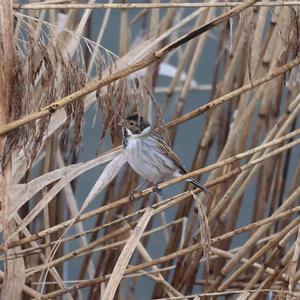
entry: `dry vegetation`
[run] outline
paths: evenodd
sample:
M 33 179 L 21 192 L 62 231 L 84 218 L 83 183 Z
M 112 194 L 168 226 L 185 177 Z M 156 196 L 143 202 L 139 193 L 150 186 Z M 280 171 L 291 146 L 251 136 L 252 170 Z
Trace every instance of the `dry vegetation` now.
M 230 299 L 300 299 L 300 269 L 299 265 L 300 243 L 300 155 L 299 146 L 300 78 L 299 67 L 300 17 L 298 3 L 246 1 L 242 3 L 162 3 L 155 1 L 136 5 L 135 18 L 129 19 L 127 2 L 100 4 L 88 0 L 88 5 L 61 1 L 33 2 L 23 6 L 8 0 L 0 3 L 0 66 L 1 72 L 0 82 L 1 233 L 1 299 L 140 299 L 138 284 L 153 283 L 144 286 L 143 299 L 203 299 L 223 297 Z M 148 116 L 160 130 L 168 134 L 173 144 L 181 138 L 176 129 L 181 125 L 201 116 L 205 121 L 203 126 L 193 127 L 192 139 L 197 142 L 190 175 L 160 183 L 160 189 L 175 184 L 190 176 L 200 179 L 206 173 L 205 185 L 213 194 L 213 198 L 198 194 L 186 187 L 184 191 L 167 198 L 153 194 L 151 187 L 135 194 L 135 204 L 127 197 L 138 184 L 139 177 L 127 167 L 119 171 L 126 162 L 122 155 L 119 122 L 127 113 L 137 109 Z M 76 161 L 82 138 L 83 123 L 88 107 L 98 113 L 102 130 L 98 138 L 110 142 L 112 149 L 87 162 Z M 113 8 L 119 11 L 121 35 L 113 37 L 119 44 L 119 57 L 100 46 Z M 206 58 L 204 53 L 212 39 L 217 46 L 215 61 L 206 72 L 213 72 L 212 81 L 205 85 L 197 74 L 199 66 Z M 91 176 L 87 171 L 107 164 L 85 199 L 78 199 L 76 191 L 83 188 L 77 179 Z M 176 72 L 167 86 L 159 85 L 159 66 L 168 61 L 171 53 Z M 206 99 L 203 105 L 184 113 L 191 91 L 194 97 Z M 90 25 L 92 9 L 102 9 L 103 21 L 96 29 Z M 139 21 L 139 38 L 132 44 L 132 28 Z M 87 29 L 99 32 L 96 43 L 84 37 L 89 33 Z M 156 243 L 165 253 L 152 252 Z M 97 204 L 93 210 L 89 205 L 97 196 Z M 164 119 L 171 110 L 173 116 L 164 124 Z M 134 73 L 143 68 L 145 73 Z M 185 81 L 179 80 L 185 73 Z

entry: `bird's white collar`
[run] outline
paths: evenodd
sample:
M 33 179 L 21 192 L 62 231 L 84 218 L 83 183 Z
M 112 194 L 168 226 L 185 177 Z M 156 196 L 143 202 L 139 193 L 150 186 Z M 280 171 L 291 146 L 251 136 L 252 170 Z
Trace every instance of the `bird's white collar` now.
M 148 126 L 148 127 L 144 129 L 141 133 L 137 134 L 133 134 L 131 130 L 127 128 L 125 128 L 125 129 L 127 133 L 128 139 L 129 137 L 132 138 L 140 138 L 145 136 L 149 134 L 152 130 L 151 126 Z

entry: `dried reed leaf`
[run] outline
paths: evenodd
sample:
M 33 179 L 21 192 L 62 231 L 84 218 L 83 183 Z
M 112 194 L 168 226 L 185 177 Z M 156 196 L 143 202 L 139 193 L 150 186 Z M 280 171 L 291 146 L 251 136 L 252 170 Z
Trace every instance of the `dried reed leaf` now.
M 95 198 L 114 178 L 117 175 L 121 168 L 127 161 L 125 157 L 122 152 L 121 153 L 114 157 L 111 162 L 107 165 L 103 171 L 95 184 L 84 201 L 80 210 L 82 213 Z
M 44 198 L 39 201 L 38 206 L 32 209 L 30 215 L 29 222 L 54 198 L 65 186 L 67 184 L 85 172 L 91 169 L 107 162 L 115 158 L 120 153 L 121 149 L 116 149 L 113 151 L 111 151 L 87 162 L 80 163 L 61 168 L 53 171 L 34 179 L 28 183 L 23 185 L 19 190 L 19 193 L 15 195 L 15 200 L 14 198 L 13 204 L 10 208 L 9 214 L 10 218 L 14 218 L 13 217 L 19 209 L 37 193 L 50 184 L 58 180 L 59 180 L 53 187 L 45 196 Z
M 64 186 L 73 180 L 82 173 L 95 166 L 95 162 L 90 163 L 86 165 L 84 163 L 70 172 L 67 176 L 63 175 L 64 177 L 57 182 L 43 198 L 39 202 L 36 206 L 32 208 L 30 212 L 21 222 L 16 230 L 13 235 L 15 235 L 26 227 L 59 192 L 64 188 Z M 122 165 L 126 162 L 123 155 L 118 154 L 113 160 L 105 169 L 106 171 L 102 173 L 97 182 L 98 184 L 96 187 L 98 193 L 98 189 L 105 188 L 105 187 L 113 178 L 119 170 Z M 111 154 L 108 154 L 108 158 L 104 156 L 99 159 L 98 163 L 102 163 L 106 161 L 111 159 Z M 88 202 L 85 201 L 80 211 L 81 213 L 85 207 L 86 208 L 88 203 L 92 200 L 90 195 L 90 198 L 87 198 Z M 25 198 L 24 200 L 25 202 L 30 199 Z M 94 189 L 94 191 L 93 197 L 96 193 Z M 108 166 L 112 166 L 111 170 Z M 116 173 L 110 173 L 114 171 Z M 101 182 L 99 181 L 101 177 Z M 115 155 L 115 153 L 112 154 Z
M 209 269 L 208 262 L 209 262 L 209 258 L 211 255 L 211 234 L 210 232 L 208 220 L 206 215 L 205 208 L 203 205 L 199 196 L 193 192 L 192 193 L 193 197 L 195 201 L 195 206 L 197 207 L 197 211 L 200 223 L 200 230 L 201 242 L 203 245 L 204 258 L 206 259 L 207 265 L 207 269 Z
M 153 211 L 151 208 L 147 208 L 145 212 L 132 232 L 118 259 L 115 265 L 111 276 L 104 293 L 103 299 L 113 300 L 117 289 L 124 273 L 132 256 L 135 249 L 147 225 L 151 218 Z

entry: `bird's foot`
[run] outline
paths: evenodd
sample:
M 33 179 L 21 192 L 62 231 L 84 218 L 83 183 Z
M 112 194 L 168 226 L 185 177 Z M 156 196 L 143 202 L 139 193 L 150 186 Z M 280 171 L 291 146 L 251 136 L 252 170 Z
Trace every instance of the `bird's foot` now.
M 153 187 L 153 192 L 157 193 L 157 194 L 161 195 L 162 191 L 158 186 L 158 184 L 154 184 Z
M 130 203 L 132 203 L 133 204 L 136 200 L 140 200 L 138 199 L 142 198 L 142 194 L 141 191 L 137 190 L 133 190 L 135 191 L 131 192 L 129 197 Z

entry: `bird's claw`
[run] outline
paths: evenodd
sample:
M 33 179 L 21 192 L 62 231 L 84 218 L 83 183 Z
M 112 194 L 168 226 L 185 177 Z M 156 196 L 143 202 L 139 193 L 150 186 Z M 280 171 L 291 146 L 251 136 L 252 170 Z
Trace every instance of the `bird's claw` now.
M 153 192 L 157 193 L 157 194 L 161 195 L 161 191 L 162 191 L 158 186 L 158 184 L 155 184 L 153 187 Z
M 141 191 L 135 190 L 134 191 L 130 193 L 129 199 L 131 203 L 134 203 L 135 201 L 140 199 L 141 197 L 142 199 Z

